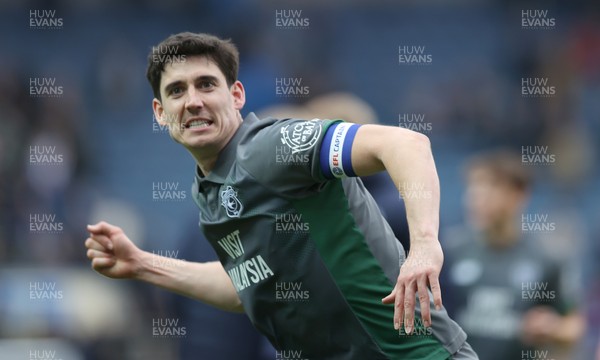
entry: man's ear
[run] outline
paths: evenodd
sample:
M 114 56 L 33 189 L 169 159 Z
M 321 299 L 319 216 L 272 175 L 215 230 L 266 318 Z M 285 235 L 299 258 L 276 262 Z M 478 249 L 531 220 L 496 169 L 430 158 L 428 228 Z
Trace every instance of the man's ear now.
M 234 103 L 234 108 L 238 111 L 242 109 L 245 104 L 245 90 L 243 84 L 238 80 L 231 86 L 230 90 L 232 97 L 233 95 Z
M 158 124 L 162 126 L 165 126 L 167 122 L 162 118 L 164 113 L 164 109 L 163 109 L 161 101 L 156 98 L 154 98 L 152 103 L 153 113 L 154 111 L 154 116 Z

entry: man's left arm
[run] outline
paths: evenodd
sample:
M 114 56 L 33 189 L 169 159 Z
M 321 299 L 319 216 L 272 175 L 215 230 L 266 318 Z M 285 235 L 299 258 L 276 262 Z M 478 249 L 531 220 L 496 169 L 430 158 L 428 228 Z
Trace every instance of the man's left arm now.
M 389 173 L 405 203 L 410 236 L 411 248 L 406 260 L 402 267 L 393 291 L 381 301 L 387 304 L 394 303 L 394 328 L 399 329 L 403 321 L 407 333 L 412 333 L 416 300 L 418 294 L 424 326 L 431 326 L 431 321 L 428 288 L 430 288 L 436 308 L 441 308 L 442 302 L 439 278 L 443 262 L 443 253 L 438 240 L 440 194 L 439 181 L 429 140 L 425 135 L 407 129 L 378 125 L 363 125 L 357 130 L 352 146 L 351 155 L 353 172 L 358 176 L 365 176 L 385 170 Z

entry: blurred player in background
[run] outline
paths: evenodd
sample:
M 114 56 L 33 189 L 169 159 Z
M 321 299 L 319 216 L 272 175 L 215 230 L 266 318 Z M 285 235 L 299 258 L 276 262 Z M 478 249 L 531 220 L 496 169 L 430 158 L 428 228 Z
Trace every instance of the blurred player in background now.
M 445 248 L 447 259 L 443 280 L 449 295 L 446 299 L 449 311 L 465 330 L 474 349 L 483 359 L 490 360 L 554 358 L 542 355 L 575 344 L 583 333 L 583 322 L 574 301 L 575 294 L 566 293 L 561 285 L 561 267 L 547 256 L 538 240 L 522 230 L 522 219 L 530 194 L 530 176 L 519 155 L 505 150 L 498 150 L 477 156 L 468 163 L 466 174 L 466 191 L 465 202 L 469 227 L 456 228 L 445 234 Z
M 439 183 L 428 139 L 422 135 L 402 128 L 345 123 L 340 120 L 258 119 L 252 112 L 243 119 L 240 112 L 245 104 L 245 89 L 237 79 L 238 53 L 233 43 L 205 34 L 181 33 L 170 37 L 154 48 L 159 50 L 150 54 L 147 75 L 154 91 L 153 110 L 160 125 L 169 127 L 170 136 L 190 152 L 197 164 L 192 194 L 200 212 L 200 226 L 221 262 L 194 263 L 181 261 L 178 266 L 159 268 L 151 265 L 157 255 L 139 250 L 119 227 L 103 222 L 88 226 L 87 253 L 95 270 L 108 277 L 138 279 L 229 311 L 245 312 L 253 323 L 282 354 L 293 352 L 304 358 L 329 359 L 477 359 L 460 327 L 448 317 L 443 308 L 438 278 L 443 262 L 443 254 L 438 240 L 439 214 Z M 360 180 L 356 176 L 369 175 L 386 169 L 400 190 L 419 183 L 431 196 L 404 199 L 410 228 L 411 250 L 407 256 Z

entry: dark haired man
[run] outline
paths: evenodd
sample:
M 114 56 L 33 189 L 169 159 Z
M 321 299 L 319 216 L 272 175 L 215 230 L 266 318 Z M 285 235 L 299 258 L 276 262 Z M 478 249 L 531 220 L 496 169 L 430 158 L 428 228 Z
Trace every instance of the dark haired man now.
M 139 279 L 227 310 L 245 312 L 257 328 L 281 351 L 315 359 L 477 359 L 466 341 L 466 335 L 447 315 L 443 308 L 438 278 L 444 258 L 438 240 L 439 184 L 429 142 L 425 136 L 404 129 L 372 125 L 361 126 L 332 120 L 258 119 L 252 112 L 243 119 L 240 112 L 245 102 L 244 86 L 237 79 L 237 51 L 231 43 L 206 34 L 181 33 L 170 37 L 156 47 L 162 54 L 171 52 L 173 61 L 157 61 L 150 54 L 147 75 L 154 92 L 153 108 L 160 125 L 169 126 L 170 136 L 191 153 L 197 164 L 192 196 L 200 209 L 200 226 L 219 257 L 220 263 L 184 263 L 166 270 L 150 267 L 153 255 L 138 249 L 118 227 L 103 222 L 87 227 L 91 237 L 85 241 L 93 268 L 107 277 Z M 401 191 L 416 186 L 430 196 L 405 197 L 412 247 L 408 258 L 357 176 L 370 174 L 386 169 Z
M 533 236 L 543 224 L 530 223 L 523 217 L 530 191 L 531 181 L 529 172 L 518 154 L 505 150 L 496 150 L 473 157 L 467 164 L 465 202 L 469 226 L 454 228 L 446 236 L 446 249 L 448 262 L 444 272 L 445 285 L 451 295 L 447 299 L 449 310 L 469 335 L 469 341 L 478 354 L 487 360 L 555 358 L 563 358 L 557 355 L 547 356 L 550 347 L 556 351 L 557 345 L 573 345 L 582 334 L 583 324 L 573 301 L 573 294 L 567 294 L 560 285 L 561 267 L 545 255 L 540 242 Z

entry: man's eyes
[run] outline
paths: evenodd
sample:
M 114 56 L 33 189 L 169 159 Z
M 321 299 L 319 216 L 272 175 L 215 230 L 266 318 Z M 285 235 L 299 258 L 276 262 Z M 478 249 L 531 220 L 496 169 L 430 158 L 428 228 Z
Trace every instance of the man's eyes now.
M 214 83 L 211 81 L 203 81 L 201 82 L 200 83 L 200 88 L 205 89 L 210 89 L 210 88 L 214 87 Z
M 205 80 L 198 83 L 198 88 L 204 90 L 210 90 L 216 86 L 214 82 L 209 80 Z M 168 94 L 171 95 L 180 95 L 184 93 L 186 89 L 182 86 L 178 86 L 170 89 Z

